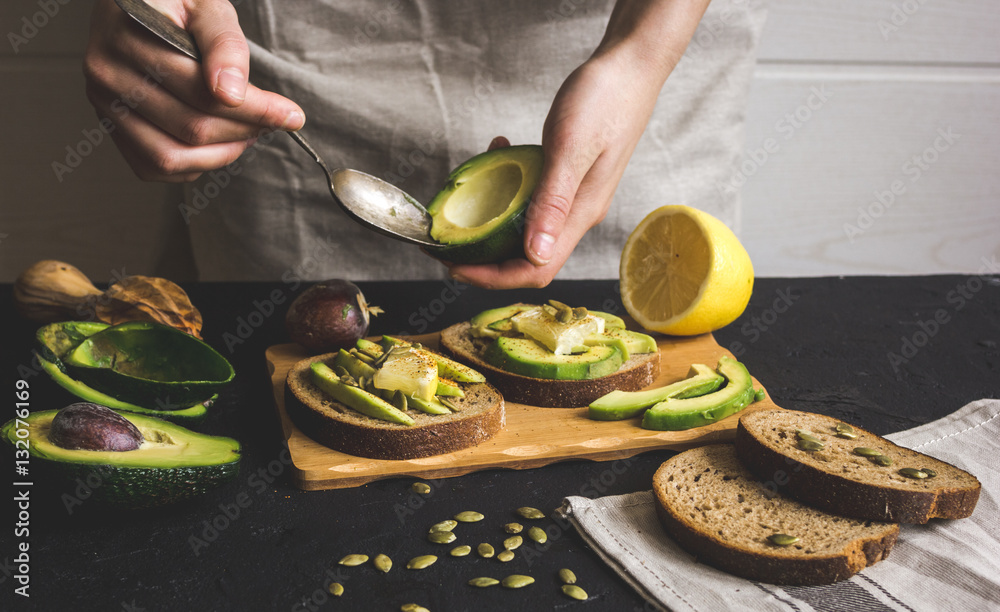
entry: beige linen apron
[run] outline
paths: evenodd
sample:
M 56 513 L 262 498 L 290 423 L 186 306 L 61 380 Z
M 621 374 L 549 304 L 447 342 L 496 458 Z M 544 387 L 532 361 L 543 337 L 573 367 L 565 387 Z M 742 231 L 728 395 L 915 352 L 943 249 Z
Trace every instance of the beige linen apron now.
M 604 0 L 236 0 L 241 24 L 251 43 L 253 83 L 296 100 L 308 115 L 303 132 L 332 167 L 350 167 L 387 179 L 425 203 L 435 194 L 452 168 L 485 148 L 495 135 L 506 135 L 514 144 L 539 143 L 546 114 L 562 81 L 592 53 L 602 36 L 613 2 Z M 230 167 L 206 174 L 188 189 L 182 212 L 189 223 L 196 262 L 201 280 L 314 280 L 339 276 L 355 280 L 445 278 L 446 269 L 416 248 L 383 237 L 350 221 L 333 201 L 320 168 L 284 134 L 266 135 Z M 728 181 L 742 155 L 745 104 L 764 16 L 761 0 L 717 0 L 711 4 L 687 52 L 665 85 L 650 123 L 629 164 L 605 221 L 586 235 L 557 278 L 616 278 L 623 241 L 646 213 L 663 204 L 683 203 L 708 211 L 732 226 L 738 218 L 739 197 Z

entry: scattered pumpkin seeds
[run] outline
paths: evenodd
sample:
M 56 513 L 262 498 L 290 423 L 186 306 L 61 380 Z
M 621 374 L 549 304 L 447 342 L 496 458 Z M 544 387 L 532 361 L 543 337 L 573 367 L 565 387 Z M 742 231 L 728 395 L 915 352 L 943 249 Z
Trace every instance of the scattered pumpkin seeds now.
M 534 578 L 530 576 L 514 574 L 504 578 L 501 582 L 502 587 L 514 589 L 530 585 L 535 582 Z
M 407 568 L 417 570 L 424 569 L 435 563 L 437 561 L 438 557 L 434 555 L 422 555 L 412 558 L 407 564 Z
M 923 471 L 919 469 L 907 467 L 905 467 L 898 470 L 899 474 L 905 477 L 915 479 L 924 479 L 929 476 Z
M 433 543 L 438 544 L 448 544 L 455 541 L 458 537 L 451 531 L 433 531 L 428 534 L 428 540 Z
M 872 462 L 876 464 L 884 467 L 888 466 L 892 464 L 892 459 L 885 455 L 880 454 L 869 458 Z
M 541 519 L 545 518 L 545 514 L 539 510 L 535 508 L 531 507 L 521 507 L 516 510 L 517 514 L 526 519 Z
M 932 478 L 937 476 L 937 472 L 935 470 L 927 468 L 920 468 L 922 472 L 926 474 L 928 478 Z
M 457 521 L 450 519 L 449 519 L 436 523 L 430 527 L 429 532 L 451 531 L 458 525 Z
M 836 435 L 841 438 L 848 439 L 856 439 L 857 435 L 854 430 L 851 426 L 845 423 L 838 423 L 836 426 Z
M 349 554 L 340 559 L 339 564 L 345 566 L 352 567 L 361 565 L 367 562 L 369 559 L 368 555 L 362 554 Z
M 574 572 L 573 572 L 567 568 L 563 568 L 558 571 L 558 576 L 561 581 L 565 584 L 570 585 L 575 584 L 577 579 Z
M 539 527 L 535 526 L 529 529 L 527 533 L 529 538 L 534 541 L 538 543 L 543 544 L 547 541 L 547 535 L 545 531 Z
M 500 584 L 500 581 L 490 577 L 477 577 L 469 580 L 467 583 L 471 586 L 481 588 L 489 587 L 495 585 Z
M 490 558 L 494 556 L 495 551 L 493 546 L 488 543 L 482 543 L 477 546 L 477 552 L 481 557 L 486 558 Z
M 506 549 L 497 554 L 497 559 L 502 562 L 508 562 L 514 559 L 515 553 L 508 549 Z
M 565 584 L 561 586 L 562 592 L 570 598 L 582 601 L 588 599 L 588 595 L 584 589 L 574 584 Z
M 515 535 L 504 540 L 503 544 L 505 549 L 510 550 L 514 550 L 521 546 L 523 542 L 523 537 L 519 535 Z
M 867 447 L 857 447 L 853 449 L 853 453 L 860 456 L 867 457 L 873 457 L 881 455 L 881 452 L 876 449 L 871 448 Z
M 516 534 L 520 533 L 523 529 L 523 525 L 519 523 L 515 522 L 511 522 L 504 525 L 504 529 L 506 533 L 511 534 Z
M 401 612 L 430 612 L 427 608 L 415 603 L 405 603 L 400 608 Z
M 427 494 L 431 492 L 431 488 L 429 484 L 422 482 L 416 482 L 411 485 L 411 490 L 416 493 L 421 494 Z
M 821 450 L 825 447 L 821 442 L 810 440 L 804 439 L 800 439 L 797 445 L 799 449 L 809 452 L 813 452 Z
M 771 535 L 767 538 L 769 542 L 777 546 L 788 546 L 799 541 L 800 538 L 791 535 L 780 533 L 776 533 Z
M 387 555 L 383 554 L 378 554 L 373 560 L 373 564 L 375 568 L 384 573 L 388 573 L 392 566 L 392 561 Z
M 335 582 L 333 582 L 328 585 L 328 592 L 332 595 L 338 597 L 342 596 L 344 592 L 344 588 L 342 584 Z
M 454 557 L 463 557 L 469 555 L 471 552 L 471 546 L 467 545 L 461 545 L 452 549 L 449 554 Z
M 467 523 L 476 522 L 480 521 L 484 519 L 484 515 L 478 512 L 474 511 L 463 511 L 454 516 L 454 519 L 459 522 Z

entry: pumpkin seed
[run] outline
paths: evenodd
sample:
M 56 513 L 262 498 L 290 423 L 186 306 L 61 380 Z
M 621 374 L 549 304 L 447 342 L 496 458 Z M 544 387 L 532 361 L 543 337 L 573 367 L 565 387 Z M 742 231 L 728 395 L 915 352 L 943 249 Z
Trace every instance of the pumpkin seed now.
M 392 397 L 392 405 L 401 411 L 406 412 L 408 405 L 407 397 L 401 390 L 396 390 Z
M 574 572 L 566 568 L 564 568 L 559 570 L 558 575 L 559 578 L 563 583 L 568 585 L 575 584 L 577 579 Z
M 801 439 L 798 443 L 798 448 L 805 451 L 812 452 L 821 450 L 825 447 L 821 442 L 810 440 L 805 439 Z
M 463 409 L 459 405 L 452 401 L 448 398 L 444 396 L 436 396 L 439 401 L 448 408 L 454 412 L 459 412 Z
M 425 569 L 437 561 L 438 557 L 434 555 L 423 555 L 412 558 L 407 564 L 407 568 L 415 570 Z
M 377 359 L 370 354 L 361 351 L 357 349 L 351 349 L 350 354 L 360 360 L 369 365 L 373 365 Z
M 836 424 L 836 432 L 839 434 L 844 433 L 855 434 L 854 428 L 849 425 L 841 422 Z
M 777 546 L 788 546 L 799 541 L 799 537 L 781 533 L 776 533 L 771 535 L 767 538 L 769 542 Z
M 547 535 L 545 531 L 539 527 L 535 526 L 529 529 L 527 533 L 529 538 L 534 541 L 538 543 L 543 544 L 547 541 Z
M 810 432 L 805 430 L 797 429 L 796 434 L 799 440 L 804 441 L 808 441 L 823 445 L 822 444 L 822 441 Z
M 467 545 L 461 545 L 454 548 L 450 551 L 450 555 L 454 557 L 463 557 L 469 555 L 471 552 L 471 546 Z
M 335 366 L 333 369 L 334 373 L 336 373 L 338 377 L 343 378 L 345 377 L 353 379 L 348 371 L 342 366 Z
M 505 524 L 504 529 L 506 533 L 511 534 L 516 534 L 520 533 L 523 529 L 523 525 L 519 523 L 513 522 Z
M 871 462 L 884 467 L 888 466 L 892 464 L 892 459 L 885 455 L 880 454 L 869 458 Z
M 431 492 L 431 488 L 429 484 L 422 482 L 416 482 L 411 485 L 411 490 L 419 494 L 427 494 Z
M 376 368 L 380 368 L 384 363 L 387 359 L 391 351 L 383 351 L 382 355 L 377 358 L 372 365 Z
M 501 585 L 506 588 L 510 588 L 514 589 L 523 587 L 534 583 L 536 581 L 531 576 L 514 574 L 506 577 L 501 581 Z
M 409 603 L 403 604 L 400 608 L 401 612 L 430 612 L 427 608 L 415 603 Z
M 541 519 L 545 518 L 545 514 L 539 510 L 535 508 L 531 507 L 521 507 L 516 510 L 517 514 L 526 519 Z
M 482 588 L 488 587 L 500 584 L 500 581 L 490 577 L 477 577 L 472 579 L 467 582 L 470 586 Z
M 344 588 L 342 584 L 333 582 L 328 585 L 328 592 L 332 595 L 338 597 L 342 596 L 344 592 Z
M 924 471 L 914 468 L 906 467 L 899 470 L 898 471 L 899 474 L 905 477 L 915 479 L 924 479 L 929 476 Z
M 581 601 L 588 599 L 588 593 L 580 587 L 574 584 L 565 584 L 561 586 L 562 592 L 569 597 Z
M 478 512 L 474 511 L 464 511 L 459 513 L 453 517 L 456 521 L 466 523 L 476 522 L 480 521 L 484 519 L 484 515 Z
M 586 307 L 573 307 L 572 311 L 574 319 L 582 319 L 588 317 L 589 313 Z
M 873 457 L 881 455 L 881 452 L 875 449 L 867 447 L 857 447 L 853 449 L 854 454 L 865 457 Z
M 451 531 L 433 531 L 428 534 L 428 540 L 433 543 L 438 544 L 449 544 L 457 539 L 456 535 Z
M 493 546 L 488 543 L 482 543 L 477 546 L 477 552 L 481 557 L 486 558 L 490 558 L 494 556 L 495 551 Z
M 508 549 L 500 552 L 497 556 L 497 559 L 502 562 L 508 562 L 512 560 L 515 556 L 514 552 Z
M 384 573 L 388 573 L 392 566 L 392 561 L 387 555 L 383 554 L 378 554 L 373 560 L 373 564 L 375 568 Z
M 357 380 L 357 385 L 358 387 L 363 389 L 366 387 L 367 379 L 363 376 L 359 376 Z
M 857 438 L 857 436 L 855 433 L 846 431 L 840 432 L 840 431 L 835 435 L 839 438 L 853 440 Z
M 556 309 L 556 319 L 561 323 L 567 323 L 574 319 L 573 309 L 564 303 L 554 300 L 549 300 L 548 303 Z
M 448 520 L 441 521 L 435 524 L 430 527 L 429 532 L 451 531 L 458 525 L 457 521 L 450 519 L 446 519 Z
M 937 472 L 935 470 L 927 468 L 920 468 L 922 472 L 926 474 L 928 478 L 932 478 L 937 476 Z
M 523 538 L 519 535 L 515 535 L 504 540 L 503 544 L 505 549 L 510 550 L 514 550 L 521 546 L 523 542 Z
M 350 567 L 358 566 L 367 562 L 369 558 L 366 554 L 349 554 L 340 559 L 339 564 Z

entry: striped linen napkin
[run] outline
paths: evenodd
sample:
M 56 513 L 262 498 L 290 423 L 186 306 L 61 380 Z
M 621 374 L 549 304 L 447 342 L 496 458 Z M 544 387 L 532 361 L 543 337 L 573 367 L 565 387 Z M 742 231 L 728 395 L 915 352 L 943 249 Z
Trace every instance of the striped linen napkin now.
M 560 512 L 609 565 L 648 600 L 648 609 L 715 612 L 730 610 L 817 612 L 831 610 L 882 611 L 890 612 L 1000 610 L 1000 450 L 1000 400 L 988 399 L 974 401 L 951 415 L 919 427 L 887 436 L 890 440 L 961 467 L 976 476 L 982 484 L 982 492 L 973 517 L 959 520 L 934 519 L 927 525 L 901 525 L 899 540 L 887 558 L 845 581 L 826 586 L 779 586 L 742 579 L 699 563 L 670 540 L 659 524 L 655 510 L 656 502 L 651 491 L 593 499 L 577 496 L 566 498 Z

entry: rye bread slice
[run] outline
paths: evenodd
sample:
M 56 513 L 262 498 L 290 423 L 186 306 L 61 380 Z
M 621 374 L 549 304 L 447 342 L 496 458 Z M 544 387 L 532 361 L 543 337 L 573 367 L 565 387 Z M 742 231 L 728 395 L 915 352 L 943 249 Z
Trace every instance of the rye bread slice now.
M 897 539 L 899 528 L 896 524 L 857 520 L 829 514 L 775 493 L 757 480 L 738 460 L 732 444 L 717 444 L 687 450 L 665 461 L 654 475 L 653 486 L 659 518 L 668 534 L 698 561 L 741 577 L 774 584 L 803 585 L 829 584 L 848 578 L 864 568 L 886 558 Z M 788 546 L 773 545 L 767 538 L 776 533 L 796 536 L 800 540 Z
M 489 364 L 480 359 L 487 343 L 473 337 L 471 333 L 472 326 L 468 321 L 448 327 L 441 332 L 440 343 L 442 348 L 456 359 L 482 372 L 492 384 L 496 386 L 508 401 L 543 407 L 564 407 L 573 408 L 585 406 L 614 390 L 636 391 L 651 385 L 660 372 L 660 353 L 632 355 L 617 372 L 597 379 L 581 380 L 555 380 L 534 378 L 504 371 Z
M 963 518 L 971 515 L 978 501 L 981 485 L 974 476 L 948 463 L 900 446 L 872 433 L 853 426 L 856 439 L 844 439 L 836 435 L 839 420 L 819 414 L 776 409 L 756 411 L 741 416 L 734 443 L 739 458 L 757 477 L 802 502 L 838 514 L 864 519 L 923 524 L 932 518 Z M 797 430 L 808 431 L 825 445 L 819 451 L 806 451 L 799 448 Z M 858 447 L 872 448 L 891 459 L 891 465 L 883 466 L 853 452 Z M 898 471 L 907 468 L 931 468 L 937 476 L 923 479 L 907 478 Z
M 336 401 L 313 384 L 310 375 L 310 365 L 318 360 L 330 365 L 337 353 L 331 353 L 302 360 L 292 367 L 286 378 L 285 399 L 286 410 L 292 420 L 307 436 L 328 447 L 351 455 L 379 459 L 412 459 L 448 453 L 477 445 L 493 437 L 505 426 L 505 401 L 496 389 L 487 383 L 463 384 L 464 398 L 448 398 L 461 410 L 448 415 L 432 415 L 410 409 L 406 413 L 416 421 L 412 427 L 368 417 Z

